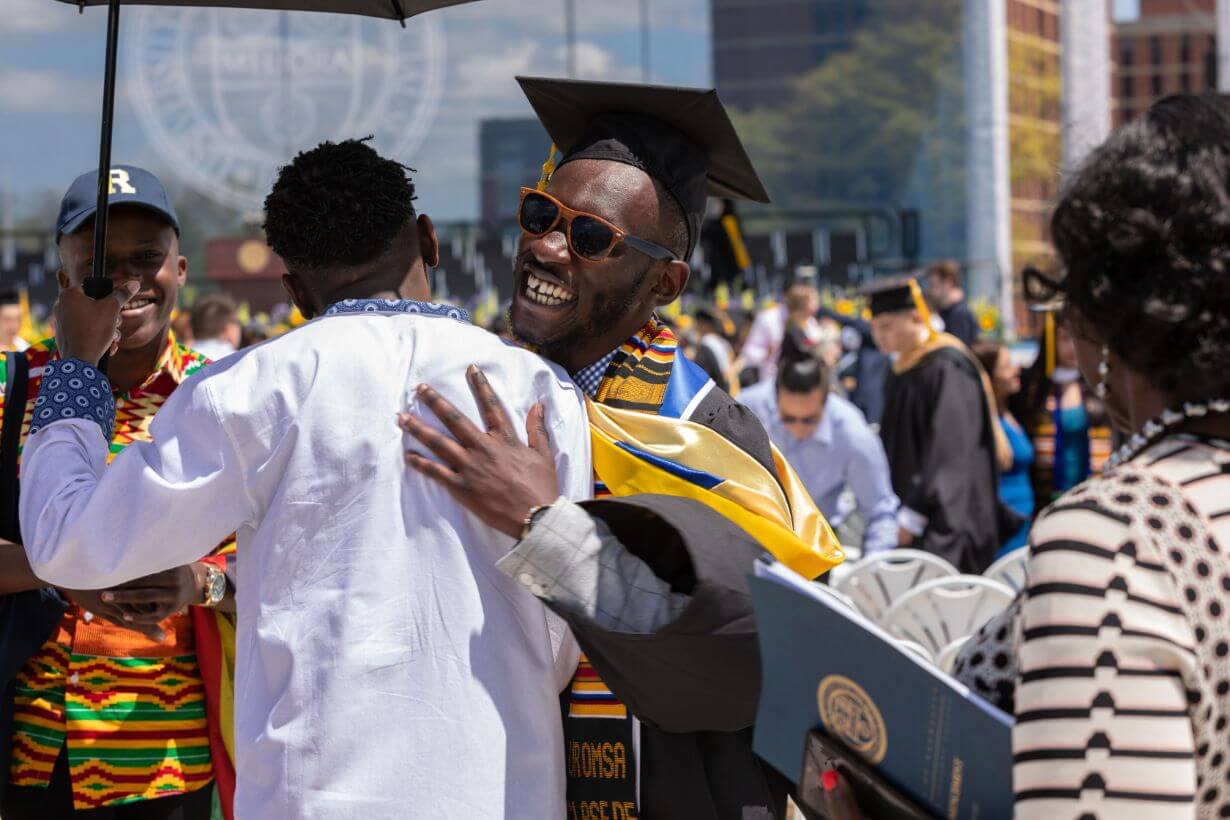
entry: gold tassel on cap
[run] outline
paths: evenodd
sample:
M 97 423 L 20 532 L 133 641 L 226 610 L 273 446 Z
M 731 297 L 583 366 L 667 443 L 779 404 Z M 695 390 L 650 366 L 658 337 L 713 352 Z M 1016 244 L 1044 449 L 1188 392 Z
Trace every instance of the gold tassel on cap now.
M 549 155 L 546 161 L 541 165 L 542 173 L 537 186 L 537 191 L 545 191 L 556 166 L 556 156 L 557 150 L 556 146 L 553 142 L 550 147 Z
M 1053 376 L 1057 363 L 1056 331 L 1054 315 L 1053 311 L 1046 311 L 1044 321 L 1044 341 L 1045 371 L 1048 378 Z
M 724 230 L 736 261 L 736 265 L 742 272 L 746 272 L 751 266 L 751 260 L 741 233 L 737 218 L 732 214 L 721 217 L 720 223 Z
M 909 287 L 913 301 L 923 323 L 927 329 L 929 339 L 934 339 L 937 334 L 933 322 L 931 313 L 924 298 L 920 287 L 916 279 L 910 277 L 909 282 Z

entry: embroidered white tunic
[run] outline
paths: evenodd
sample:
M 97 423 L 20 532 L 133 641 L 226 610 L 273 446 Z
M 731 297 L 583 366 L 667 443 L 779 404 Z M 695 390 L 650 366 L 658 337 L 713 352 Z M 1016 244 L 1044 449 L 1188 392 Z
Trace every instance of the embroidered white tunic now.
M 593 491 L 587 425 L 579 392 L 560 370 L 460 320 L 393 310 L 428 310 L 417 303 L 397 303 L 378 312 L 326 316 L 277 339 L 229 357 L 186 382 L 161 409 L 151 428 L 153 443 L 132 445 L 104 471 L 107 446 L 93 411 L 47 423 L 31 435 L 24 454 L 21 516 L 27 551 L 38 577 L 65 588 L 101 588 L 196 560 L 232 531 L 238 531 L 238 617 L 236 687 L 237 818 L 563 818 L 564 770 L 558 692 L 576 661 L 575 646 L 531 593 L 493 566 L 514 542 L 479 523 L 441 488 L 404 466 L 403 453 L 410 445 L 395 425 L 395 412 L 410 407 L 434 424 L 431 411 L 416 406 L 415 387 L 427 382 L 481 425 L 463 372 L 471 362 L 480 365 L 507 406 L 521 436 L 532 403 L 544 402 L 564 497 L 582 500 Z M 82 363 L 64 380 L 80 387 Z

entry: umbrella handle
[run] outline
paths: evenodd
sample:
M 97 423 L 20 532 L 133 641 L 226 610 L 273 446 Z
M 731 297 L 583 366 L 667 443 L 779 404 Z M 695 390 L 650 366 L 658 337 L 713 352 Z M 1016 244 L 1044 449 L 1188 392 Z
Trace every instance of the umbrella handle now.
M 107 297 L 113 292 L 114 284 L 109 277 L 92 275 L 83 279 L 83 290 L 87 296 L 94 300 L 99 300 Z
M 120 21 L 120 0 L 109 0 L 100 140 L 99 162 L 97 176 L 97 198 L 95 214 L 94 249 L 92 272 L 83 283 L 86 294 L 95 300 L 107 297 L 113 289 L 113 282 L 105 275 L 108 208 L 111 180 L 110 169 L 111 157 L 119 25 Z
M 114 283 L 105 275 L 106 261 L 108 206 L 111 180 L 110 173 L 119 24 L 120 20 L 120 0 L 109 0 L 100 142 L 100 154 L 97 176 L 98 189 L 95 216 L 94 249 L 92 272 L 83 282 L 83 289 L 87 296 L 95 300 L 106 298 L 113 291 Z M 99 362 L 99 369 L 105 373 L 110 356 L 104 355 Z

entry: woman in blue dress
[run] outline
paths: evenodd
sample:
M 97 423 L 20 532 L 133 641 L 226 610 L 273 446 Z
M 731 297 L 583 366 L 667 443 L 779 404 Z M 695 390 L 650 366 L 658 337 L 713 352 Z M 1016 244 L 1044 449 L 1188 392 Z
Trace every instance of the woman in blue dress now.
M 998 342 L 991 340 L 978 340 L 972 348 L 991 379 L 1000 416 L 999 422 L 1007 437 L 1013 452 L 1012 466 L 1000 475 L 1000 498 L 1002 503 L 1024 519 L 1019 528 L 1002 544 L 997 557 L 1024 546 L 1035 509 L 1035 500 L 1031 474 L 1035 456 L 1034 449 L 1029 436 L 1018 421 L 1008 409 L 1008 399 L 1021 390 L 1020 369 L 1012 359 L 1009 350 Z

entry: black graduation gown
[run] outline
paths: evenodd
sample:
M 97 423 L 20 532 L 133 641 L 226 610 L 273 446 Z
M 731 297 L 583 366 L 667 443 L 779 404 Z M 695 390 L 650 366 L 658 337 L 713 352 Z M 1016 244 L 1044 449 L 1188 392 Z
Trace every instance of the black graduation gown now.
M 570 625 L 584 653 L 608 687 L 641 722 L 640 751 L 639 815 L 577 803 L 576 780 L 570 782 L 570 819 L 638 816 L 647 820 L 768 820 L 782 816 L 790 783 L 752 753 L 752 730 L 760 688 L 759 649 L 747 578 L 763 548 L 742 529 L 697 501 L 658 495 L 640 495 L 590 501 L 581 505 L 594 517 L 601 518 L 629 551 L 646 561 L 656 574 L 692 600 L 672 624 L 649 635 L 608 630 L 573 612 L 556 610 Z M 690 418 L 722 434 L 765 464 L 772 464 L 768 436 L 752 414 L 721 391 L 712 390 Z M 589 720 L 586 724 L 611 724 L 612 731 L 618 722 Z M 565 729 L 570 745 L 576 738 L 573 729 Z
M 903 505 L 928 519 L 927 528 L 912 546 L 945 558 L 964 573 L 981 573 L 991 562 L 1000 542 L 998 475 L 993 424 L 976 367 L 961 351 L 943 347 L 927 355 L 905 373 L 890 375 L 886 387 L 886 402 L 881 424 L 881 435 L 888 458 L 893 488 Z

